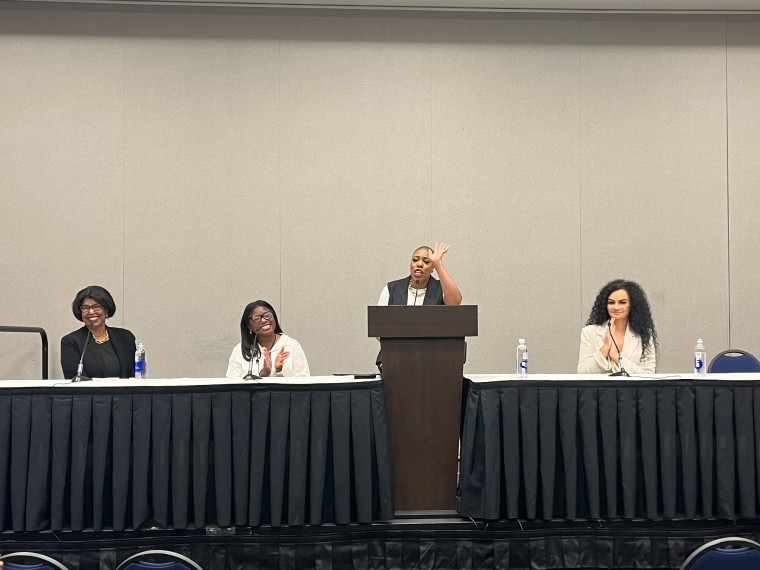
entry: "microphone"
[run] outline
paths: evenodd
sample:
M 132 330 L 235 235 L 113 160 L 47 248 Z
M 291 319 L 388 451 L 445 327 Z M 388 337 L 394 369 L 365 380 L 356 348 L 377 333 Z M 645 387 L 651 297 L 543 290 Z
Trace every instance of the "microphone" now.
M 84 348 L 78 364 L 77 371 L 75 377 L 71 380 L 72 382 L 91 381 L 90 377 L 83 375 L 83 360 L 90 338 L 92 335 L 90 326 L 87 324 L 88 331 Z
M 419 285 L 419 281 L 417 278 L 415 281 L 416 286 L 415 291 L 415 296 L 413 305 L 416 306 L 417 299 L 418 297 Z
M 623 363 L 623 358 L 620 350 L 614 338 L 614 335 L 610 332 L 610 336 L 617 351 L 619 356 L 619 361 L 620 371 L 609 374 L 609 376 L 614 377 L 629 377 L 630 375 L 625 371 Z M 611 328 L 611 318 L 608 322 L 608 328 Z
M 257 380 L 262 378 L 259 375 L 253 374 L 253 360 L 254 362 L 253 354 L 253 350 L 257 343 L 257 337 L 261 327 L 259 327 L 254 330 L 254 337 L 252 347 L 248 373 L 242 378 L 245 380 Z M 258 365 L 258 357 L 256 361 Z

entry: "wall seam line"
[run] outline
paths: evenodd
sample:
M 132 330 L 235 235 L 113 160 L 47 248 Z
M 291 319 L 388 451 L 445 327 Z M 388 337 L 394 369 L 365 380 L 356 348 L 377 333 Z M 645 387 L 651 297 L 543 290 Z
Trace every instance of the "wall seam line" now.
M 579 207 L 578 216 L 578 239 L 580 292 L 579 299 L 579 312 L 582 324 L 584 322 L 583 317 L 584 313 L 583 306 L 583 242 L 582 244 L 583 229 L 583 182 L 582 171 L 583 165 L 582 160 L 583 156 L 582 151 L 582 68 L 582 61 L 581 21 L 577 23 L 577 60 L 578 82 L 578 149 L 577 153 L 578 159 L 578 203 Z
M 434 143 L 433 126 L 433 52 L 432 41 L 428 41 L 428 62 L 429 84 L 429 132 L 430 142 L 429 159 L 430 163 L 429 167 L 430 179 L 429 183 L 430 193 L 430 200 L 431 224 L 430 228 L 431 234 L 428 242 L 432 248 L 436 241 L 432 238 L 434 223 L 433 219 L 434 213 L 433 207 L 434 203 L 434 174 L 433 159 L 434 155 L 433 148 Z M 428 28 L 430 34 L 431 28 Z
M 121 76 L 121 92 L 122 97 L 121 114 L 121 119 L 122 123 L 121 130 L 121 201 L 122 227 L 122 255 L 121 259 L 122 265 L 122 304 L 124 310 L 127 307 L 126 268 L 126 190 L 125 159 L 126 120 L 125 116 L 126 108 L 125 78 L 126 72 L 126 44 L 127 40 L 126 31 L 126 24 L 123 14 L 122 19 Z M 127 328 L 127 313 L 125 310 L 122 314 L 122 322 L 124 327 Z
M 730 348 L 733 346 L 731 321 L 732 307 L 731 301 L 732 297 L 731 292 L 731 239 L 730 184 L 729 138 L 729 101 L 728 68 L 729 63 L 728 56 L 728 14 L 725 17 L 725 86 L 725 115 L 726 143 L 726 213 L 727 265 L 727 325 L 728 329 L 727 334 L 728 346 L 725 348 Z
M 282 94 L 282 51 L 283 47 L 282 30 L 282 19 L 278 18 L 277 22 L 278 26 L 279 39 L 277 43 L 278 75 L 278 84 L 277 89 L 278 93 L 277 102 L 277 107 L 279 142 L 277 146 L 277 183 L 282 190 L 282 152 L 283 136 L 282 103 L 283 99 Z M 282 200 L 278 200 L 278 214 L 279 222 L 278 226 L 279 236 L 279 304 L 282 315 L 284 309 L 282 264 L 283 246 L 282 238 L 283 234 L 283 227 Z

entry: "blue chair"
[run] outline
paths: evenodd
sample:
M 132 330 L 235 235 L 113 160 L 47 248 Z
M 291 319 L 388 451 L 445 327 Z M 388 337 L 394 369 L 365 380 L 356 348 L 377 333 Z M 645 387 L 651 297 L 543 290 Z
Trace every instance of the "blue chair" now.
M 173 551 L 163 550 L 146 550 L 133 555 L 126 559 L 117 566 L 116 570 L 204 570 L 198 564 L 191 559 L 183 555 Z M 155 559 L 168 558 L 168 561 L 156 562 Z
M 69 570 L 66 566 L 52 558 L 43 554 L 31 552 L 13 552 L 0 556 L 0 561 L 3 561 L 3 570 Z M 9 561 L 10 558 L 23 560 L 25 562 L 13 562 Z
M 717 354 L 711 361 L 708 368 L 708 372 L 713 373 L 729 373 L 752 372 L 760 372 L 760 361 L 750 353 L 739 349 L 730 349 Z
M 739 537 L 725 537 L 708 542 L 697 549 L 681 565 L 680 570 L 760 570 L 760 544 L 752 540 Z

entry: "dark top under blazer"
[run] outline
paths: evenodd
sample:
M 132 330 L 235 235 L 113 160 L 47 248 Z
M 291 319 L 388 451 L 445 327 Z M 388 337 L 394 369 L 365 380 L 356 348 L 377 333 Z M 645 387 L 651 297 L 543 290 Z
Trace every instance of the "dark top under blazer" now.
M 388 305 L 406 305 L 408 301 L 408 293 L 411 277 L 410 276 L 387 283 L 389 298 Z M 427 284 L 426 293 L 422 305 L 443 305 L 444 303 L 442 288 L 438 280 L 431 276 Z
M 135 337 L 129 330 L 115 327 L 108 327 L 109 337 L 120 364 L 119 377 L 124 378 L 134 377 L 134 354 L 136 350 Z M 76 374 L 79 361 L 87 339 L 87 326 L 83 327 L 61 338 L 61 365 L 64 377 L 68 379 L 73 378 Z M 103 363 L 96 352 L 88 349 L 83 360 L 83 373 L 87 376 L 93 378 L 105 377 Z M 90 343 L 94 343 L 94 339 L 90 339 Z

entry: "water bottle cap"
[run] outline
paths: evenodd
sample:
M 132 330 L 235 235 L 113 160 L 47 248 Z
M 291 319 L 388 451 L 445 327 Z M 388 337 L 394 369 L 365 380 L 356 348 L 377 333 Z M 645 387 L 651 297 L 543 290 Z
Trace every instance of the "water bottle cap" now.
M 524 338 L 523 340 L 522 338 L 518 340 L 519 345 L 520 344 L 524 344 L 526 342 Z
M 699 344 L 703 343 L 703 340 L 701 339 L 697 339 L 697 343 Z

